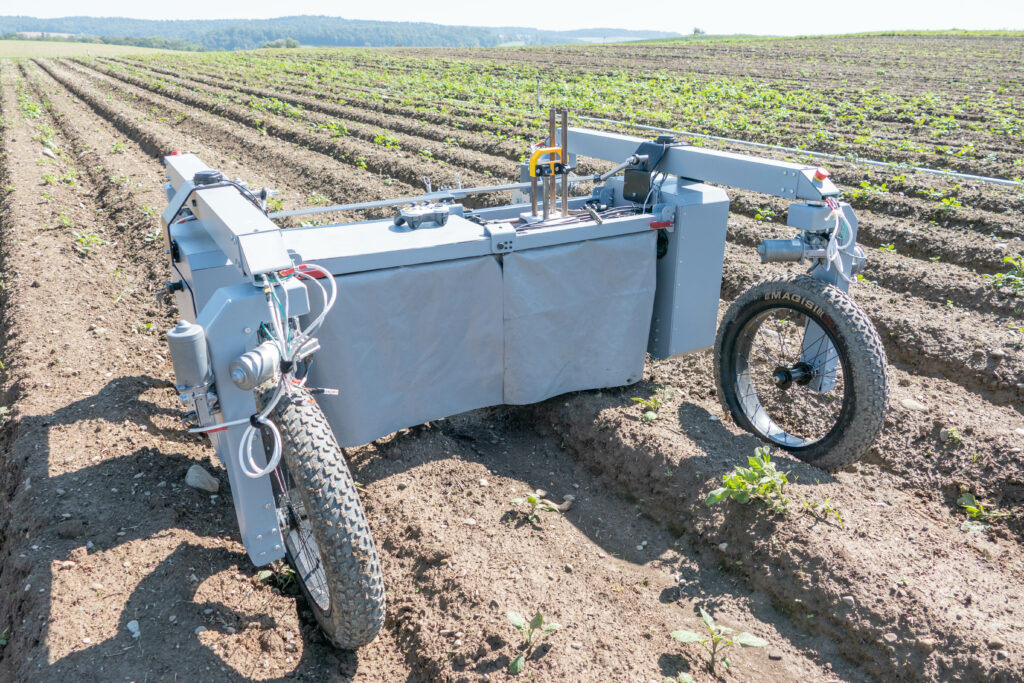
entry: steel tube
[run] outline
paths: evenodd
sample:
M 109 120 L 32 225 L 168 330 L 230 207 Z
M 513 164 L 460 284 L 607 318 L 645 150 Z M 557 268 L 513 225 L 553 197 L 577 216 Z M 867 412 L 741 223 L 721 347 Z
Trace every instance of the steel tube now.
M 568 137 L 567 133 L 568 127 L 568 109 L 562 109 L 561 114 L 561 128 L 562 132 L 561 139 L 561 159 L 563 167 L 567 167 L 569 162 L 568 149 Z M 562 200 L 562 216 L 566 218 L 569 214 L 568 200 L 569 198 L 568 179 L 568 174 L 567 172 L 562 175 Z
M 452 199 L 458 199 L 471 195 L 492 193 L 527 189 L 531 187 L 531 183 L 522 182 L 510 184 L 459 189 L 450 191 L 430 193 L 414 197 L 400 198 L 358 203 L 346 204 L 278 212 L 268 214 L 269 218 L 283 218 L 292 216 L 364 210 L 404 205 L 419 202 Z

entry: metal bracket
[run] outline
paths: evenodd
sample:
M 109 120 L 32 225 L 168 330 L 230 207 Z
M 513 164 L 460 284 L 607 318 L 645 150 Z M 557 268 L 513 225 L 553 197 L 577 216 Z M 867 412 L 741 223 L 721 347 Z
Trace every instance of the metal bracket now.
M 509 223 L 493 223 L 485 225 L 485 231 L 489 236 L 491 240 L 491 249 L 492 253 L 499 254 L 508 253 L 514 251 L 517 232 L 513 226 Z

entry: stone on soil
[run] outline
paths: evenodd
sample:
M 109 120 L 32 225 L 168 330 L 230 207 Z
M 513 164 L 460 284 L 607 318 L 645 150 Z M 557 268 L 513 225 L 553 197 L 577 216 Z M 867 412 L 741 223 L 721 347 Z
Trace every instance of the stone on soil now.
M 193 464 L 188 470 L 185 479 L 186 484 L 193 488 L 209 493 L 216 493 L 219 489 L 219 481 L 201 466 L 197 464 Z

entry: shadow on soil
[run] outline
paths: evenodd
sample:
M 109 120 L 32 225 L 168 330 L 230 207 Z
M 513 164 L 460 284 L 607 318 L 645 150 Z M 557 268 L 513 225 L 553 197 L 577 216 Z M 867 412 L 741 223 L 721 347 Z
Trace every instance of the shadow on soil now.
M 540 452 L 507 452 L 504 447 L 530 434 L 525 443 L 537 444 L 535 409 L 502 407 L 477 411 L 402 432 L 377 445 L 375 456 L 351 463 L 355 477 L 366 484 L 450 455 L 455 448 L 494 473 L 523 480 L 532 488 L 546 488 L 555 480 L 564 488 L 574 481 L 587 481 L 587 497 L 601 505 L 579 505 L 565 516 L 607 553 L 638 564 L 660 556 L 671 547 L 681 554 L 677 588 L 662 592 L 661 601 L 696 600 L 712 613 L 728 596 L 749 601 L 757 617 L 774 625 L 782 635 L 803 650 L 808 634 L 778 615 L 765 596 L 753 594 L 736 578 L 706 555 L 659 526 L 648 547 L 638 553 L 635 537 L 625 531 L 638 508 L 634 492 L 601 475 L 609 463 L 575 461 L 549 433 Z M 30 557 L 11 558 L 15 575 L 4 582 L 14 586 L 29 581 L 47 600 L 53 588 L 53 571 L 63 562 L 109 550 L 137 540 L 156 538 L 170 529 L 184 529 L 200 537 L 237 538 L 236 520 L 229 496 L 223 494 L 216 503 L 179 483 L 194 459 L 145 447 L 36 483 L 53 502 L 52 518 L 45 513 L 32 521 L 34 528 L 10 529 L 10 533 L 31 533 L 37 540 Z M 81 648 L 53 662 L 26 666 L 2 662 L 21 648 L 9 646 L 0 651 L 0 667 L 52 677 L 74 675 L 119 680 L 135 678 L 142 670 L 162 677 L 186 669 L 201 677 L 269 679 L 255 668 L 239 672 L 201 641 L 196 628 L 239 634 L 253 621 L 273 627 L 273 614 L 243 614 L 222 603 L 209 603 L 196 597 L 202 582 L 227 569 L 254 576 L 256 570 L 243 553 L 183 542 L 146 574 L 127 599 L 119 617 L 116 637 Z M 11 445 L 29 453 L 8 450 L 7 461 L 50 463 L 50 430 L 84 421 L 145 424 L 149 432 L 176 443 L 193 441 L 184 431 L 160 429 L 153 421 L 155 414 L 178 418 L 178 414 L 140 397 L 150 389 L 172 390 L 167 382 L 144 376 L 114 379 L 96 395 L 79 400 L 48 416 L 19 419 Z M 679 410 L 680 423 L 702 425 L 686 433 L 703 452 L 691 463 L 710 479 L 740 461 L 739 454 L 751 452 L 755 441 L 749 436 L 735 436 L 697 405 L 685 404 Z M 349 680 L 359 668 L 358 655 L 334 650 L 303 623 L 301 656 L 286 676 Z M 116 496 L 132 489 L 132 481 L 169 482 L 163 496 L 151 495 L 145 504 L 132 493 L 133 520 L 125 517 L 125 506 L 116 504 Z M 579 393 L 587 409 L 621 406 L 630 400 L 627 393 Z M 685 670 L 685 660 L 667 653 L 659 664 L 665 673 Z M 415 440 L 436 437 L 447 440 L 451 448 L 408 448 Z M 35 609 L 43 623 L 37 637 L 47 638 L 50 604 Z M 136 619 L 145 625 L 139 639 L 131 638 L 126 625 Z M 11 628 L 12 645 L 18 645 L 18 630 L 32 638 L 30 627 Z M 112 487 L 123 491 L 110 499 L 83 494 L 109 491 Z M 848 670 L 848 663 L 823 655 L 839 671 Z M 624 449 L 621 441 L 607 444 L 609 454 Z M 173 628 L 165 626 L 169 613 L 178 616 Z M 58 496 L 57 489 L 80 492 L 77 496 Z M 226 489 L 226 476 L 220 468 L 216 472 Z M 508 666 L 506 661 L 496 661 L 494 671 Z M 93 545 L 87 551 L 82 539 L 87 537 Z M 751 533 L 763 534 L 770 530 L 751 528 Z
M 141 580 L 127 598 L 119 617 L 116 635 L 49 662 L 26 663 L 8 661 L 48 637 L 52 608 L 49 600 L 60 565 L 70 560 L 82 563 L 87 557 L 144 539 L 157 539 L 172 529 L 184 529 L 200 537 L 237 538 L 234 512 L 229 495 L 220 495 L 214 505 L 207 496 L 179 484 L 194 459 L 155 448 L 140 448 L 40 482 L 33 476 L 30 488 L 41 489 L 52 508 L 36 517 L 14 518 L 21 528 L 7 530 L 12 534 L 30 535 L 34 544 L 5 565 L 5 584 L 18 587 L 31 581 L 31 593 L 27 607 L 14 596 L 3 596 L 12 621 L 8 645 L 0 650 L 0 668 L 18 671 L 34 680 L 49 680 L 77 676 L 84 680 L 136 680 L 146 672 L 161 679 L 192 674 L 198 678 L 275 680 L 256 670 L 238 672 L 202 642 L 195 630 L 201 626 L 213 631 L 242 633 L 248 624 L 274 625 L 273 614 L 244 614 L 223 603 L 197 598 L 197 590 L 215 574 L 234 569 L 247 577 L 257 572 L 244 553 L 182 541 Z M 26 472 L 29 459 L 45 472 L 51 456 L 49 446 L 52 430 L 79 422 L 102 420 L 114 425 L 129 420 L 168 440 L 180 442 L 193 438 L 182 431 L 158 429 L 151 418 L 156 415 L 178 415 L 140 397 L 148 389 L 171 389 L 167 382 L 144 376 L 114 379 L 97 394 L 77 401 L 50 415 L 20 419 L 5 440 L 4 461 L 21 461 L 16 467 Z M 357 653 L 335 651 L 303 623 L 301 653 L 285 678 L 308 677 L 319 680 L 350 680 L 359 666 Z M 133 481 L 144 482 L 153 496 L 132 495 L 127 505 L 117 505 L 117 496 L 126 497 Z M 126 627 L 133 619 L 141 622 L 141 635 L 134 640 Z M 227 490 L 224 470 L 213 470 L 222 480 L 222 494 Z M 114 585 L 122 577 L 104 576 L 106 586 Z M 43 622 L 35 634 L 29 619 Z M 159 480 L 169 483 L 164 488 L 153 487 Z M 125 516 L 128 505 L 136 518 Z M 113 487 L 122 493 L 106 493 Z

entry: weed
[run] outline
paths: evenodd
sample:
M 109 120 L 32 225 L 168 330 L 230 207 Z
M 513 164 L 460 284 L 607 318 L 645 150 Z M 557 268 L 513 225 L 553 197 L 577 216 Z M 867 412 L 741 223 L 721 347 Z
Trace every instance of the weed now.
M 111 147 L 110 152 L 115 154 L 123 152 L 126 144 L 122 141 L 116 141 Z
M 719 503 L 730 498 L 742 504 L 746 504 L 752 499 L 760 500 L 777 512 L 785 514 L 789 500 L 784 495 L 784 488 L 788 481 L 788 473 L 778 471 L 771 459 L 768 447 L 757 447 L 754 456 L 748 458 L 749 467 L 738 466 L 723 476 L 724 486 L 711 491 L 708 495 L 705 502 L 708 506 Z
M 801 501 L 804 507 L 817 519 L 827 519 L 833 515 L 838 521 L 840 528 L 844 528 L 844 521 L 840 512 L 831 505 L 831 498 L 826 498 L 825 500 L 817 503 L 806 500 Z
M 735 634 L 734 630 L 727 627 L 716 625 L 712 618 L 702 607 L 700 611 L 702 621 L 707 631 L 707 635 L 685 630 L 674 631 L 669 636 L 680 643 L 691 643 L 695 642 L 701 645 L 708 654 L 707 670 L 714 676 L 716 665 L 719 661 L 729 669 L 730 663 L 727 657 L 719 655 L 726 648 L 734 645 L 742 647 L 763 647 L 767 645 L 767 641 L 746 632 Z
M 263 582 L 267 582 L 280 590 L 284 590 L 294 585 L 297 577 L 295 571 L 286 563 L 280 561 L 276 561 L 271 565 L 269 569 L 262 569 L 257 574 L 257 580 Z
M 999 510 L 994 507 L 990 508 L 986 508 L 973 494 L 967 491 L 962 491 L 961 496 L 957 499 L 957 503 L 967 514 L 972 519 L 982 521 L 988 521 L 1008 516 L 1009 513 Z
M 330 133 L 332 139 L 349 135 L 349 131 L 346 125 L 340 121 L 331 120 L 326 123 L 322 123 L 314 122 L 309 124 L 311 128 L 325 130 Z
M 380 145 L 389 148 L 399 148 L 400 142 L 397 138 L 387 133 L 377 133 L 373 140 L 374 144 Z
M 945 197 L 940 200 L 939 213 L 945 216 L 947 216 L 959 210 L 962 206 L 961 202 L 956 197 Z
M 1010 265 L 1011 269 L 1004 273 L 997 273 L 993 275 L 982 275 L 983 279 L 990 281 L 993 287 L 997 289 L 1007 289 L 1016 294 L 1024 293 L 1024 256 L 1019 254 L 1009 256 L 1005 256 L 1002 261 Z
M 77 231 L 73 231 L 72 234 L 75 239 L 73 245 L 74 249 L 84 256 L 88 257 L 97 252 L 100 247 L 110 243 L 103 239 L 97 234 L 93 232 Z
M 1018 324 L 1012 323 L 1007 323 L 1007 326 L 1011 331 L 1013 338 L 1014 347 L 1017 349 L 1021 349 L 1024 344 L 1024 326 Z
M 525 504 L 529 506 L 529 513 L 527 517 L 528 521 L 536 521 L 538 511 L 558 511 L 557 507 L 548 503 L 543 502 L 541 496 L 536 493 L 528 493 L 521 498 L 515 498 L 509 501 L 511 504 L 519 506 Z
M 524 641 L 522 645 L 522 651 L 510 662 L 508 670 L 511 675 L 517 675 L 525 669 L 527 657 L 532 653 L 536 646 L 543 637 L 561 628 L 560 624 L 554 623 L 544 624 L 544 620 L 539 610 L 528 623 L 521 614 L 509 611 L 507 616 L 512 625 L 518 630 L 524 634 Z
M 648 399 L 633 397 L 631 400 L 640 404 L 644 411 L 643 414 L 643 419 L 646 421 L 652 421 L 658 418 L 658 411 L 663 404 L 663 403 L 658 397 L 652 397 Z

